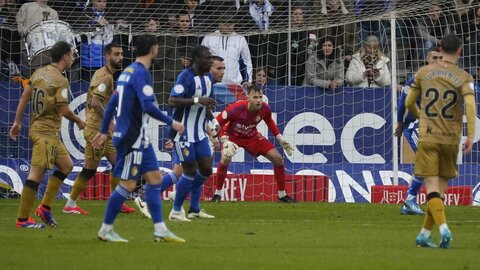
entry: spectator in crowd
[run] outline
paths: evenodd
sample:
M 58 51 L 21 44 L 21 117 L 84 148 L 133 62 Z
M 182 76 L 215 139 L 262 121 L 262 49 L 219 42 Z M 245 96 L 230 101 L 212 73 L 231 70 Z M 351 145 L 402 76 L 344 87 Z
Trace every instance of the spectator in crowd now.
M 158 28 L 158 21 L 152 18 L 146 20 L 148 21 L 145 24 L 145 32 L 149 33 L 150 34 L 157 32 Z
M 0 46 L 0 80 L 6 80 L 13 75 L 19 75 L 19 69 L 17 65 L 20 63 L 20 58 L 19 54 L 20 50 L 20 38 L 17 31 L 12 31 L 15 24 L 15 16 L 17 11 L 16 2 L 13 0 L 0 0 L 0 39 L 1 37 Z
M 263 94 L 262 97 L 262 101 L 267 103 L 270 101 L 269 100 L 266 94 L 270 91 L 269 90 L 267 86 L 268 83 L 267 68 L 263 67 L 258 67 L 253 70 L 253 84 L 256 84 L 261 89 Z
M 51 20 L 57 20 L 59 19 L 57 11 L 48 6 L 48 0 L 38 0 L 34 2 L 29 2 L 22 5 L 19 10 L 16 16 L 18 31 L 22 37 L 26 34 L 27 30 L 32 26 L 42 21 Z
M 452 31 L 449 25 L 453 25 L 447 19 L 447 17 L 442 15 L 442 9 L 439 5 L 433 4 L 435 5 L 431 5 L 427 16 L 418 19 L 417 26 L 417 35 L 421 38 L 423 45 L 423 59 L 427 58 L 428 50 L 433 46 L 439 46 L 441 38 Z
M 461 20 L 462 22 L 461 33 L 457 33 L 462 36 L 464 44 L 463 59 L 463 65 L 466 70 L 473 75 L 478 77 L 479 76 L 477 67 L 480 65 L 480 7 L 477 6 L 466 13 L 462 16 Z
M 363 46 L 358 53 L 354 54 L 351 61 L 345 77 L 348 84 L 357 87 L 385 87 L 391 85 L 391 77 L 388 65 L 389 59 L 380 50 L 380 43 L 378 37 L 374 36 L 369 36 L 363 44 Z
M 346 7 L 343 1 L 341 0 L 321 0 L 321 13 L 326 15 L 327 14 L 337 13 L 348 14 L 349 12 Z
M 355 42 L 355 23 L 346 23 L 346 24 L 320 29 L 318 33 L 319 38 L 327 37 L 331 37 L 335 39 L 334 42 L 338 48 L 337 57 L 346 57 L 349 61 L 351 57 L 356 49 Z M 321 12 L 325 15 L 328 20 L 341 20 L 343 19 L 348 20 L 347 17 L 352 15 L 342 0 L 322 0 L 321 5 Z
M 200 4 L 206 1 L 192 0 L 183 0 L 184 2 L 184 6 L 182 12 L 186 12 L 189 16 L 189 27 L 192 29 L 201 29 L 205 27 L 209 27 L 209 25 L 205 23 L 205 20 L 208 15 L 204 14 L 206 11 L 206 4 Z
M 169 92 L 170 93 L 175 81 L 176 76 L 184 69 L 191 64 L 190 56 L 191 52 L 199 43 L 198 37 L 191 34 L 190 27 L 190 17 L 186 12 L 182 11 L 177 15 L 176 30 L 178 36 L 167 35 L 159 37 L 159 51 L 153 68 L 154 70 L 153 74 L 154 88 L 159 104 L 166 103 Z
M 250 0 L 249 3 L 249 11 L 250 15 L 255 23 L 259 29 L 263 31 L 267 31 L 269 29 L 270 23 L 270 17 L 275 9 L 273 5 L 271 4 L 269 0 Z
M 258 85 L 261 89 L 264 89 L 267 84 L 267 69 L 264 67 L 260 67 L 253 70 L 254 78 L 253 82 Z
M 302 6 L 292 6 L 291 21 L 291 26 L 292 30 L 291 35 L 291 43 L 288 42 L 288 34 L 286 33 L 268 35 L 268 75 L 271 79 L 271 84 L 277 84 L 284 85 L 288 84 L 288 69 L 290 66 L 290 85 L 302 85 L 305 74 L 305 62 L 307 58 L 307 48 L 310 42 L 309 32 L 305 30 L 304 19 L 304 12 Z M 290 59 L 291 61 L 289 66 L 288 64 L 288 47 L 290 47 L 291 56 Z
M 24 44 L 24 39 L 27 32 L 30 27 L 34 25 L 43 21 L 52 20 L 58 20 L 59 18 L 57 11 L 48 6 L 48 0 L 36 0 L 35 2 L 31 2 L 25 3 L 21 6 L 16 15 L 16 17 L 18 32 L 22 39 L 20 44 Z M 38 67 L 48 64 L 50 61 L 50 57 L 44 54 L 40 54 L 37 58 L 35 63 L 29 64 L 26 49 L 22 46 L 21 52 L 22 76 L 29 77 L 32 70 Z
M 252 80 L 252 64 L 250 51 L 245 37 L 234 32 L 235 24 L 231 19 L 231 15 L 227 13 L 219 18 L 218 23 L 220 29 L 208 35 L 203 39 L 202 44 L 210 49 L 212 55 L 216 55 L 224 58 L 226 69 L 222 82 L 230 84 L 241 84 L 253 81 Z M 240 72 L 239 63 L 240 58 L 242 59 L 246 67 L 247 73 L 247 77 L 244 81 Z
M 377 36 L 386 49 L 388 44 L 387 39 L 387 29 L 389 25 L 389 22 L 380 20 L 373 20 L 371 21 L 361 21 L 359 24 L 359 41 L 362 42 L 368 37 L 372 35 Z M 368 17 L 382 13 L 387 9 L 389 0 L 363 0 L 359 1 L 355 1 L 354 10 L 358 17 Z
M 88 31 L 82 36 L 82 40 L 80 48 L 80 65 L 82 69 L 81 74 L 82 81 L 88 83 L 94 72 L 105 64 L 104 51 L 104 47 L 113 41 L 116 31 L 115 24 L 125 26 L 127 22 L 123 19 L 114 20 L 114 14 L 107 14 L 107 0 L 92 0 L 92 7 L 84 9 L 87 17 L 91 18 L 88 24 Z
M 316 52 L 309 55 L 306 65 L 306 73 L 305 84 L 335 91 L 336 90 L 344 85 L 344 62 L 336 55 L 337 47 L 335 47 L 334 39 L 327 37 L 320 45 Z

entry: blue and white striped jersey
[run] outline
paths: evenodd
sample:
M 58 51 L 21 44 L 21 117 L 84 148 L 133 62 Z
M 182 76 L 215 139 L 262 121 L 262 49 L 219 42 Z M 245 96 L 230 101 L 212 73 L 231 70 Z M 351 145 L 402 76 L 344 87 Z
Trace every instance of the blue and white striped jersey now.
M 206 108 L 200 104 L 195 104 L 191 106 L 182 108 L 175 108 L 173 116 L 173 119 L 182 123 L 185 127 L 184 133 L 180 135 L 175 132 L 170 132 L 171 136 L 174 141 L 191 142 L 197 142 L 207 137 L 205 126 L 207 120 L 206 113 Z M 173 97 L 185 98 L 204 97 L 208 97 L 213 98 L 213 87 L 214 79 L 212 75 L 208 72 L 201 76 L 197 76 L 194 72 L 192 68 L 189 67 L 182 71 L 178 76 L 175 84 L 171 91 L 170 96 Z

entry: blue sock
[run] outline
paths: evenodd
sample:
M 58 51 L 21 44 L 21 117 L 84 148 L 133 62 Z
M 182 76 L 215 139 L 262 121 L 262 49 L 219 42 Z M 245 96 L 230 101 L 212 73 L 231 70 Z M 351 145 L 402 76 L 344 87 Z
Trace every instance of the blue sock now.
M 175 200 L 174 203 L 174 210 L 177 211 L 181 211 L 181 210 L 183 203 L 186 199 L 192 187 L 193 181 L 193 177 L 188 176 L 184 174 L 182 174 L 177 183 Z
M 200 211 L 200 199 L 203 187 L 203 184 L 206 180 L 208 178 L 204 176 L 197 170 L 192 186 L 190 197 L 190 211 L 197 213 L 201 212 Z
M 423 184 L 423 178 L 418 177 L 414 175 L 412 179 L 412 182 L 408 190 L 408 194 L 412 195 L 413 196 L 417 196 L 418 193 L 420 189 Z
M 145 186 L 145 199 L 148 206 L 149 211 L 151 215 L 153 223 L 158 223 L 163 221 L 162 211 L 161 194 L 161 188 L 162 184 L 153 185 L 147 184 Z
M 110 225 L 113 224 L 114 221 L 120 210 L 122 205 L 125 201 L 126 199 L 130 197 L 130 192 L 128 191 L 120 185 L 117 185 L 117 186 L 114 191 L 111 195 L 107 203 L 104 219 L 103 223 Z
M 177 178 L 174 172 L 170 172 L 163 177 L 161 185 L 161 192 L 163 192 L 164 191 L 177 182 Z

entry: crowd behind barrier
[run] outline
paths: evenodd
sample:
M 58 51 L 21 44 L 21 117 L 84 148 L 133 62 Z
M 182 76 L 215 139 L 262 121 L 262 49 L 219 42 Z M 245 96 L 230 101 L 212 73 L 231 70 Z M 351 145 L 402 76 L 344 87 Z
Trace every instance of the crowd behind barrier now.
M 34 27 L 43 21 L 49 22 L 59 20 L 68 23 L 72 32 L 72 42 L 78 51 L 78 60 L 69 72 L 70 81 L 88 83 L 94 71 L 104 64 L 103 47 L 112 41 L 120 44 L 124 47 L 125 67 L 134 57 L 135 34 L 145 32 L 158 35 L 159 54 L 152 69 L 154 87 L 161 102 L 170 90 L 178 73 L 190 64 L 189 55 L 192 48 L 202 43 L 224 59 L 227 67 L 225 82 L 240 84 L 246 81 L 255 81 L 256 74 L 254 70 L 264 70 L 268 85 L 309 85 L 327 91 L 334 91 L 342 86 L 373 87 L 391 86 L 391 64 L 397 65 L 397 82 L 403 83 L 423 64 L 428 49 L 438 44 L 440 38 L 445 34 L 453 32 L 462 37 L 465 49 L 459 65 L 476 77 L 480 54 L 480 6 L 477 0 L 457 0 L 445 1 L 440 5 L 429 5 L 420 13 L 424 16 L 400 17 L 396 18 L 397 62 L 392 64 L 390 37 L 392 30 L 388 20 L 363 21 L 358 23 L 345 23 L 339 26 L 325 27 L 329 21 L 348 22 L 351 17 L 360 18 L 383 13 L 395 8 L 394 3 L 405 5 L 412 1 L 355 1 L 351 0 L 297 1 L 292 3 L 290 11 L 288 1 L 219 1 L 213 0 L 127 1 L 111 0 L 73 1 L 56 1 L 38 0 L 31 2 L 18 0 L 2 0 L 0 4 L 1 51 L 0 60 L 0 80 L 7 81 L 13 75 L 20 74 L 27 78 L 34 69 L 49 62 L 48 52 L 40 52 L 32 61 L 32 48 L 41 51 L 30 43 L 28 51 L 23 43 L 36 38 Z M 268 30 L 284 27 L 289 15 L 291 20 L 290 41 L 285 27 L 282 32 Z M 312 29 L 312 21 L 319 22 L 317 29 Z M 246 29 L 260 32 L 243 34 Z M 71 35 L 67 28 L 62 34 Z M 54 29 L 62 29 L 57 22 Z

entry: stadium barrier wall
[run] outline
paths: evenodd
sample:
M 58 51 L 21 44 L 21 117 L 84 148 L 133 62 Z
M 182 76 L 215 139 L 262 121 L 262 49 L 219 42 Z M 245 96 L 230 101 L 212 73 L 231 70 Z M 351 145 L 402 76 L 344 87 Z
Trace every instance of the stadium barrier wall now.
M 371 202 L 372 186 L 392 185 L 394 175 L 392 159 L 393 146 L 392 125 L 396 120 L 396 116 L 392 116 L 391 90 L 386 88 L 354 88 L 346 87 L 334 92 L 329 92 L 313 87 L 278 87 L 265 89 L 275 119 L 286 140 L 290 141 L 296 150 L 291 158 L 285 155 L 286 174 L 328 176 L 328 190 L 326 198 L 330 202 Z M 0 123 L 3 131 L 0 149 L 0 179 L 12 186 L 15 191 L 20 193 L 29 170 L 30 146 L 27 135 L 28 129 L 23 127 L 21 139 L 16 143 L 9 139 L 6 133 L 14 118 L 15 111 L 21 92 L 19 85 L 8 83 L 0 83 Z M 459 177 L 451 181 L 451 186 L 471 186 L 473 204 L 480 205 L 479 154 L 480 119 L 477 119 L 477 129 L 473 152 L 465 157 L 459 156 Z M 64 182 L 61 197 L 69 193 L 74 180 L 82 166 L 84 139 L 81 131 L 68 121 L 64 120 L 61 133 L 62 139 L 71 155 L 75 165 L 74 170 Z M 273 168 L 268 160 L 261 158 L 256 160 L 240 150 L 229 167 L 229 172 L 233 174 L 272 174 Z M 160 167 L 167 172 L 172 168 L 170 152 L 163 147 L 168 130 L 161 122 L 150 121 L 150 132 Z M 75 112 L 83 115 L 87 84 L 72 84 L 72 100 L 69 107 Z M 413 168 L 411 164 L 399 164 L 398 176 L 400 185 L 405 187 L 410 179 Z M 226 105 L 222 100 L 235 99 L 228 86 L 221 86 L 217 113 L 221 112 Z M 267 134 L 267 127 L 262 123 L 258 128 L 263 134 Z M 104 171 L 108 165 L 105 160 L 99 167 L 99 171 Z M 23 118 L 23 126 L 28 127 L 28 113 Z M 219 159 L 219 153 L 215 153 L 215 168 Z M 39 191 L 42 192 L 48 175 Z M 476 97 L 479 101 L 480 95 L 477 90 Z M 270 140 L 274 140 L 272 135 L 268 134 Z

